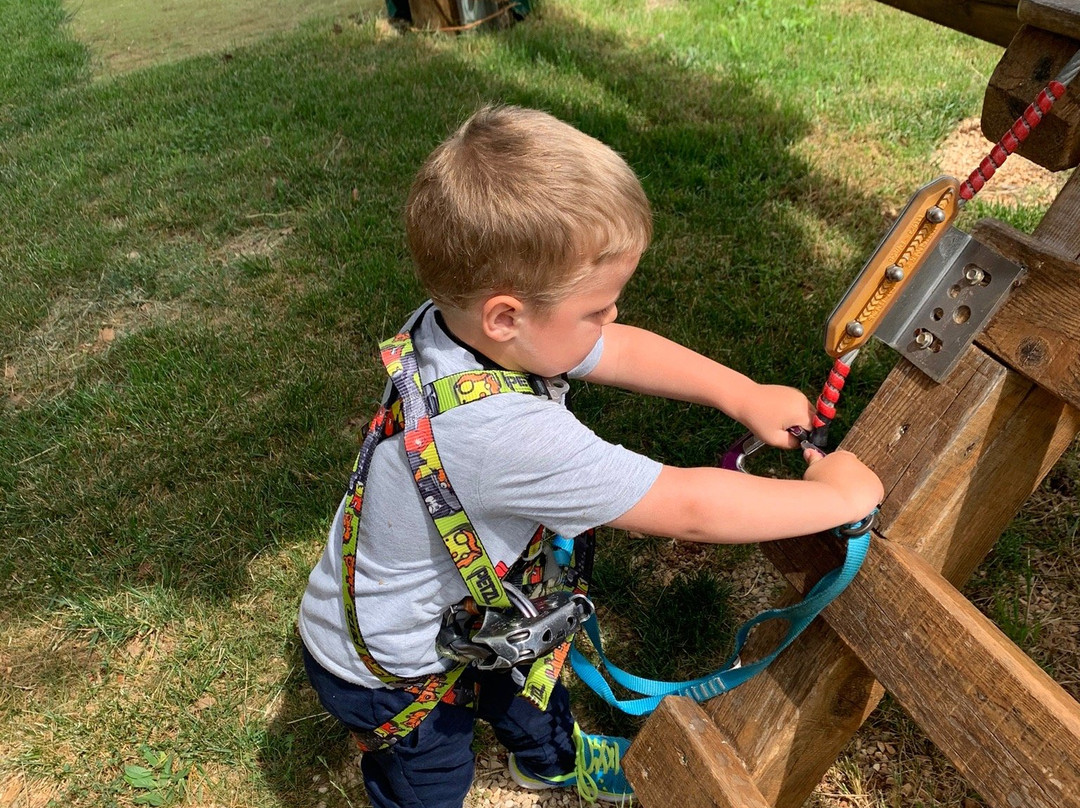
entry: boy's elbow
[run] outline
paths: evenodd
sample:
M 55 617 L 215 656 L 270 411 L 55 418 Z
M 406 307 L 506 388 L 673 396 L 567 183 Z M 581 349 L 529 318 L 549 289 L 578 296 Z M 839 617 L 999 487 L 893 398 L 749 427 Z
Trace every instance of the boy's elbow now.
M 701 473 L 715 472 L 715 469 L 687 469 L 665 466 L 657 480 L 638 504 L 623 516 L 611 523 L 613 527 L 651 535 L 697 542 L 718 542 L 726 540 L 717 532 L 723 521 L 717 506 L 717 493 L 714 487 L 702 484 L 696 477 Z

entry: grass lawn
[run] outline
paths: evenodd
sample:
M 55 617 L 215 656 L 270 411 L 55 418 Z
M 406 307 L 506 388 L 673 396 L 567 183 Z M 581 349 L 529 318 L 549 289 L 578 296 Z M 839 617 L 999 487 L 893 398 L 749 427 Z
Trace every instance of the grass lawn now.
M 525 21 L 505 31 L 453 37 L 396 33 L 376 2 L 171 2 L 0 0 L 0 366 L 0 807 L 151 805 L 281 806 L 364 805 L 363 795 L 338 788 L 353 756 L 347 739 L 321 712 L 304 683 L 294 626 L 297 603 L 345 481 L 359 431 L 383 388 L 374 348 L 421 299 L 405 250 L 400 214 L 410 177 L 429 150 L 481 101 L 508 102 L 544 108 L 611 144 L 638 171 L 655 208 L 656 238 L 619 307 L 622 320 L 663 332 L 760 379 L 817 392 L 828 367 L 819 334 L 830 310 L 911 190 L 935 176 L 934 150 L 957 123 L 975 114 L 1000 50 L 866 0 L 545 0 Z M 608 605 L 615 657 L 647 675 L 692 675 L 724 659 L 733 610 L 727 568 L 747 560 L 747 550 L 679 547 L 607 533 L 598 565 L 597 597 Z M 1025 606 L 1033 556 L 1070 553 L 1078 525 L 1071 455 L 980 573 L 978 598 L 1027 649 L 1038 653 L 1042 627 Z M 674 464 L 709 464 L 741 428 L 704 409 L 588 388 L 577 398 L 580 416 L 607 438 Z M 877 346 L 860 357 L 836 430 L 839 438 L 895 360 Z M 964 790 L 902 790 L 903 781 L 881 774 L 873 785 L 890 805 L 954 806 Z M 1003 207 L 976 200 L 964 215 L 967 225 L 990 212 L 1029 230 L 1042 214 L 1038 206 Z M 634 731 L 582 696 L 591 729 Z M 920 749 L 918 735 L 895 708 L 882 714 Z M 795 458 L 771 457 L 778 473 L 798 472 Z M 850 793 L 866 784 L 842 768 L 840 785 Z M 1037 659 L 1056 673 L 1053 650 Z

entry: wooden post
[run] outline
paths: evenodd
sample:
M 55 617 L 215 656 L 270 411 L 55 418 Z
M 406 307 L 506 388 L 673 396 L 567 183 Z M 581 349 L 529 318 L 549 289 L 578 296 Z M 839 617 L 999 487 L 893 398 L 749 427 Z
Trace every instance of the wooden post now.
M 981 122 L 983 134 L 995 142 L 1007 131 L 1032 101 L 1063 68 L 1070 58 L 1080 50 L 1080 40 L 1029 26 L 1024 26 L 1018 32 L 992 74 L 984 98 Z M 1020 146 L 1016 153 L 1053 171 L 1070 168 L 1080 162 L 1080 82 L 1078 79 L 1061 99 L 1056 102 L 1041 122 Z M 1080 4 L 1075 9 L 1080 19 Z
M 422 29 L 439 29 L 457 26 L 461 24 L 458 6 L 454 0 L 409 0 L 409 5 L 413 26 Z
M 883 3 L 953 29 L 1002 46 L 1008 45 L 1021 23 L 1017 18 L 1017 0 L 879 0 Z
M 635 758 L 638 762 L 638 778 L 645 783 L 657 779 L 668 799 L 648 803 L 660 807 L 672 804 L 675 794 L 681 808 L 769 808 L 770 804 L 761 794 L 730 745 L 697 703 L 687 697 L 671 697 L 663 700 L 651 718 L 649 733 L 635 741 Z M 713 789 L 707 794 L 698 788 L 699 784 L 718 783 L 723 783 L 723 789 Z
M 1080 707 L 956 592 L 1027 498 L 1080 431 L 1080 361 L 1077 357 L 1080 283 L 1080 175 L 1073 176 L 1030 238 L 994 222 L 982 222 L 976 231 L 1002 253 L 1026 264 L 1029 276 L 946 380 L 938 385 L 902 360 L 842 444 L 863 457 L 881 476 L 887 489 L 877 540 L 856 582 L 764 674 L 703 706 L 722 743 L 734 752 L 768 806 L 800 807 L 887 687 L 993 808 L 1073 808 L 1080 805 Z M 677 710 L 646 724 L 627 756 L 624 767 L 644 804 L 737 804 L 738 793 L 720 779 L 702 775 L 672 792 L 661 773 L 683 765 L 664 740 Z M 763 549 L 796 590 L 803 591 L 836 560 L 836 541 L 816 537 L 762 545 Z M 753 646 L 768 647 L 769 637 L 754 637 L 746 657 L 753 658 Z M 710 771 L 702 759 L 695 771 Z
M 1019 0 L 1017 14 L 1020 21 L 1029 25 L 1076 39 L 1080 39 L 1080 10 L 1074 0 Z

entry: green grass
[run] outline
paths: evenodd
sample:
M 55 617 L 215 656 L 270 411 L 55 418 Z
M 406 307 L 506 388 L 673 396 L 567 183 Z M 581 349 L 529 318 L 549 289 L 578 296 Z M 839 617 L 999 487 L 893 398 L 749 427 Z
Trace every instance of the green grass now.
M 64 9 L 56 0 L 0 0 L 0 361 L 4 367 L 0 420 L 0 787 L 15 775 L 34 805 L 210 804 L 247 806 L 348 804 L 309 787 L 351 754 L 343 734 L 324 718 L 304 683 L 292 622 L 308 569 L 318 554 L 363 422 L 382 388 L 373 348 L 421 298 L 404 250 L 400 213 L 411 175 L 428 151 L 480 101 L 541 106 L 611 144 L 638 170 L 656 211 L 656 239 L 619 308 L 626 321 L 658 330 L 763 379 L 816 391 L 828 366 L 819 343 L 822 322 L 907 194 L 928 179 L 927 158 L 956 121 L 975 113 L 998 50 L 869 2 L 759 0 L 665 3 L 550 0 L 510 30 L 455 38 L 396 34 L 380 20 L 381 4 L 307 3 L 314 18 L 303 24 L 276 4 L 260 4 L 260 20 L 248 23 L 244 3 L 222 3 L 159 28 L 146 4 L 90 2 Z M 602 559 L 597 594 L 610 600 L 621 663 L 686 676 L 723 658 L 730 625 L 719 571 L 728 554 L 705 549 L 696 569 L 659 584 L 647 542 L 612 536 Z M 604 436 L 671 463 L 708 464 L 740 428 L 704 409 L 589 388 L 578 396 L 579 413 Z M 894 360 L 876 348 L 860 360 L 837 431 L 842 432 Z M 113 68 L 107 55 L 130 38 L 148 47 L 135 64 Z M 1023 540 L 1051 547 L 1057 535 L 1036 526 Z M 1040 212 L 1009 213 L 1030 227 Z

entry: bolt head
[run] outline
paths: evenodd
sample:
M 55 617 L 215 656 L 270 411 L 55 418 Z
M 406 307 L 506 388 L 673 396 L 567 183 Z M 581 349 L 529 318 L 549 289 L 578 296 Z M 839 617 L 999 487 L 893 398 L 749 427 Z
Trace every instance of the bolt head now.
M 926 217 L 928 221 L 935 224 L 939 224 L 945 221 L 946 217 L 945 211 L 936 205 L 928 208 L 926 212 Z
M 885 274 L 886 279 L 893 282 L 898 282 L 904 278 L 904 271 L 898 264 L 894 264 L 886 269 Z
M 848 335 L 855 338 L 862 337 L 865 332 L 862 324 L 857 321 L 851 321 L 846 326 L 845 330 Z

